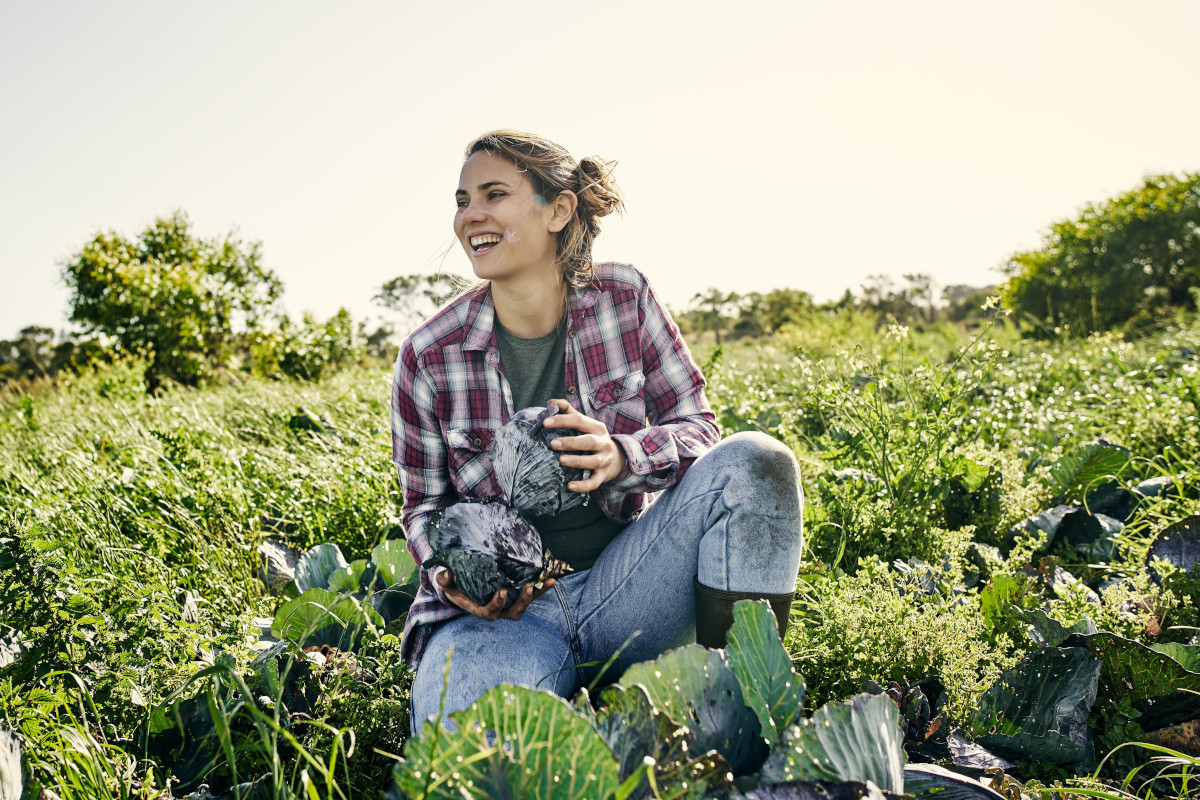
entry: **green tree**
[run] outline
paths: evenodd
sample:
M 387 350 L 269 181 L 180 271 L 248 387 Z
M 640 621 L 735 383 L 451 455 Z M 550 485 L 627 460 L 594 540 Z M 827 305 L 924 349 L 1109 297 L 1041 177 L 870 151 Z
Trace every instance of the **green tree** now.
M 1076 218 L 1053 223 L 1038 249 L 1014 254 L 1004 268 L 1009 278 L 1004 287 L 1004 299 L 1027 327 L 1067 329 L 1077 335 L 1107 329 L 1132 321 L 1151 318 L 1166 308 L 1196 309 L 1196 299 L 1188 289 L 1200 285 L 1200 172 L 1180 175 L 1149 175 L 1139 187 L 1104 202 L 1085 206 Z
M 740 297 L 736 292 L 725 293 L 715 287 L 710 287 L 705 293 L 698 292 L 692 297 L 691 304 L 697 315 L 696 321 L 698 330 L 709 329 L 714 331 L 717 346 L 721 344 L 721 330 L 727 327 L 731 316 L 736 310 Z
M 406 333 L 414 328 L 453 297 L 458 288 L 454 278 L 445 274 L 412 274 L 398 276 L 384 283 L 373 299 L 375 303 L 399 316 L 401 332 Z
M 0 384 L 17 379 L 31 380 L 42 378 L 51 378 L 64 369 L 74 369 L 103 360 L 108 355 L 100 342 L 94 339 L 78 341 L 65 335 L 56 343 L 54 329 L 40 326 L 27 326 L 19 331 L 17 339 L 0 341 Z
M 111 231 L 99 234 L 63 264 L 63 276 L 71 293 L 71 319 L 89 331 L 105 334 L 125 351 L 146 353 L 151 361 L 146 375 L 152 388 L 163 378 L 193 385 L 209 375 L 213 367 L 225 364 L 241 336 L 259 328 L 265 316 L 270 315 L 283 287 L 274 273 L 261 264 L 261 242 L 244 243 L 232 233 L 222 238 L 202 239 L 192 234 L 187 216 L 181 211 L 156 220 L 132 242 Z
M 786 288 L 778 288 L 765 293 L 753 292 L 742 296 L 738 303 L 738 316 L 732 328 L 731 332 L 734 337 L 752 337 L 773 333 L 787 324 L 798 324 L 808 318 L 813 308 L 812 298 L 810 294 L 801 290 Z

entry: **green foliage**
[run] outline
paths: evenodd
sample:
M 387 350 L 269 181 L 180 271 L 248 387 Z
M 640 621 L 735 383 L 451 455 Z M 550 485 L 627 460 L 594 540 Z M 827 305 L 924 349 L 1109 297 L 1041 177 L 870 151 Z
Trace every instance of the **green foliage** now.
M 406 332 L 414 328 L 454 296 L 458 288 L 457 278 L 444 274 L 427 275 L 421 274 L 399 275 L 384 283 L 372 300 L 376 303 L 399 317 L 401 331 Z
M 375 610 L 351 597 L 319 588 L 310 588 L 297 597 L 287 601 L 279 608 L 271 627 L 271 635 L 289 641 L 301 647 L 316 647 L 327 645 L 346 650 L 355 649 L 370 626 L 377 630 L 383 628 L 383 620 Z
M 773 751 L 762 772 L 762 780 L 767 783 L 779 783 L 796 780 L 855 781 L 872 781 L 882 790 L 899 793 L 904 791 L 904 754 L 896 704 L 885 695 L 861 694 L 845 702 L 827 704 L 815 712 L 813 716 L 786 730 L 780 747 Z
M 65 370 L 77 371 L 90 365 L 111 360 L 111 354 L 96 338 L 79 340 L 65 335 L 56 339 L 54 329 L 38 326 L 29 326 L 19 330 L 17 339 L 9 341 L 0 341 L 0 385 L 12 381 L 33 381 L 37 379 L 51 378 Z
M 735 774 L 745 774 L 758 768 L 766 756 L 767 748 L 761 734 L 758 717 L 743 701 L 743 691 L 724 651 L 707 649 L 699 645 L 689 645 L 667 652 L 655 660 L 632 665 L 621 677 L 622 686 L 641 685 L 656 707 L 662 710 L 678 723 L 688 726 L 695 738 L 695 747 L 700 754 L 715 749 L 727 762 Z
M 1078 447 L 1057 461 L 1050 469 L 1049 478 L 1052 486 L 1063 500 L 1081 500 L 1093 489 L 1101 483 L 1122 477 L 1129 467 L 1130 453 L 1124 448 L 1113 446 L 1103 441 Z
M 776 618 L 765 601 L 758 602 L 740 601 L 733 606 L 734 622 L 728 633 L 728 661 L 743 690 L 744 700 L 759 718 L 763 735 L 772 746 L 779 741 L 782 731 L 802 717 L 805 686 L 802 678 L 793 668 L 790 658 L 778 638 Z
M 864 680 L 873 680 L 883 685 L 937 675 L 948 689 L 948 708 L 955 719 L 963 719 L 977 696 L 1009 662 L 1008 641 L 998 636 L 999 645 L 993 644 L 983 623 L 977 602 L 969 594 L 954 598 L 912 593 L 915 588 L 886 566 L 863 563 L 855 575 L 806 576 L 798 592 L 797 609 L 786 643 L 796 665 L 803 673 L 810 703 L 823 703 L 855 694 Z
M 258 330 L 249 338 L 249 351 L 252 364 L 251 370 L 256 376 L 276 378 L 288 377 L 303 380 L 316 380 L 336 369 L 359 361 L 362 350 L 348 311 L 342 308 L 325 322 L 319 322 L 311 313 L 305 313 L 298 325 L 285 316 L 280 319 L 277 330 L 271 331 Z
M 395 766 L 395 785 L 407 798 L 490 798 L 494 797 L 553 798 L 602 798 L 619 786 L 617 761 L 599 733 L 587 719 L 575 713 L 567 702 L 547 692 L 504 684 L 488 691 L 471 708 L 451 715 L 458 729 L 455 735 L 444 733 L 434 722 L 427 722 L 422 737 L 410 739 L 403 760 Z M 570 747 L 555 746 L 560 742 L 570 742 Z
M 971 723 L 982 745 L 1005 757 L 1074 764 L 1089 755 L 1090 744 L 1087 723 L 1088 713 L 1096 697 L 1101 663 L 1081 648 L 1060 649 L 1047 647 L 1035 651 L 1005 673 L 984 693 L 971 717 Z
M 71 319 L 90 330 L 110 336 L 127 352 L 149 354 L 149 373 L 154 380 L 167 379 L 192 385 L 210 376 L 214 368 L 228 363 L 239 334 L 256 330 L 283 289 L 277 277 L 261 264 L 261 244 L 245 244 L 232 233 L 220 239 L 197 239 L 183 211 L 169 217 L 156 219 L 133 243 L 113 232 L 99 234 L 63 264 L 63 276 L 71 293 Z
M 278 797 L 371 795 L 392 784 L 388 756 L 407 744 L 408 676 L 398 663 L 396 638 L 368 630 L 351 653 L 329 644 L 305 654 L 286 641 L 252 658 L 251 647 L 284 600 L 266 595 L 255 575 L 264 536 L 302 551 L 320 543 L 335 543 L 345 563 L 321 571 L 319 587 L 360 596 L 397 631 L 402 614 L 375 600 L 412 598 L 414 573 L 400 541 L 400 501 L 389 445 L 385 372 L 349 367 L 314 383 L 255 380 L 194 390 L 168 386 L 148 396 L 145 357 L 130 356 L 0 395 L 0 715 L 20 738 L 32 784 L 60 795 L 158 797 L 182 765 L 125 749 L 152 711 L 187 701 L 206 728 L 213 791 L 254 790 Z M 1199 620 L 1200 577 L 1146 556 L 1200 508 L 1196 385 L 1200 322 L 1181 322 L 1139 341 L 1112 334 L 1028 345 L 997 324 L 974 344 L 939 325 L 875 335 L 871 315 L 817 310 L 801 326 L 785 325 L 767 342 L 726 341 L 709 363 L 709 396 L 725 430 L 762 429 L 792 446 L 805 469 L 807 553 L 785 659 L 764 625 L 731 634 L 728 659 L 749 725 L 766 736 L 793 718 L 802 671 L 811 705 L 852 697 L 866 678 L 886 683 L 938 678 L 921 685 L 950 726 L 964 724 L 1001 671 L 1034 648 L 1027 611 L 1038 608 L 1039 636 L 1064 634 L 1084 617 L 1190 672 L 1187 642 Z M 749 791 L 724 784 L 728 765 L 637 687 L 602 694 L 598 713 L 581 697 L 570 708 L 615 748 L 620 787 L 630 798 Z M 1095 558 L 1056 541 L 1047 560 L 1039 533 L 1004 536 L 1013 525 L 1048 509 L 1060 493 L 1051 471 L 1080 447 L 1103 437 L 1131 450 L 1117 488 L 1151 487 L 1130 502 L 1125 526 Z M 1122 744 L 1156 734 L 1160 704 L 1104 693 L 1104 677 L 1087 721 L 1107 778 L 1145 752 Z M 1065 779 L 1072 768 L 1025 761 L 1026 775 Z M 1099 499 L 1076 470 L 1071 498 Z M 88 790 L 65 788 L 80 769 L 88 774 Z M 691 721 L 691 695 L 673 712 Z M 553 746 L 571 752 L 568 735 Z
M 1141 186 L 1103 202 L 1085 206 L 1076 218 L 1052 224 L 1039 249 L 1014 254 L 1005 269 L 1011 277 L 1005 287 L 1006 302 L 1017 311 L 1027 329 L 1036 332 L 1066 330 L 1078 336 L 1153 317 L 1164 309 L 1174 307 L 1195 309 L 1195 300 L 1188 289 L 1200 283 L 1200 172 L 1177 175 L 1152 175 L 1145 178 Z

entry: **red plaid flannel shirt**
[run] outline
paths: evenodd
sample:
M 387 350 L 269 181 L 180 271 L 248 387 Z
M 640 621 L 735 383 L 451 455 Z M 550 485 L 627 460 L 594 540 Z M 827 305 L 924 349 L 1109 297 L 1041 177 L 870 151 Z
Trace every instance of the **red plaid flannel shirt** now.
M 651 501 L 646 495 L 674 485 L 692 463 L 720 439 L 718 426 L 704 394 L 705 381 L 673 321 L 641 273 L 630 265 L 610 263 L 596 265 L 592 286 L 571 293 L 566 354 L 567 400 L 584 414 L 603 422 L 628 459 L 625 473 L 592 493 L 607 516 L 622 523 L 638 516 Z M 432 554 L 423 528 L 431 514 L 462 499 L 494 497 L 500 493 L 487 452 L 494 433 L 513 413 L 510 389 L 502 372 L 494 328 L 494 307 L 487 285 L 460 296 L 415 331 L 403 344 L 396 363 L 391 401 L 393 455 L 403 491 L 403 517 L 408 549 L 419 565 Z M 401 653 L 406 663 L 416 666 L 436 625 L 466 612 L 448 602 L 429 570 L 422 570 L 420 586 L 405 626 Z

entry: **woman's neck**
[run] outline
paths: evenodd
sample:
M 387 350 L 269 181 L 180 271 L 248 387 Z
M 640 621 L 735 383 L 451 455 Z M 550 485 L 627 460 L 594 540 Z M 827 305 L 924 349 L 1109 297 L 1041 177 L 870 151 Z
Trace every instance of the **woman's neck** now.
M 536 338 L 550 333 L 561 322 L 566 310 L 566 291 L 561 278 L 555 269 L 552 279 L 536 278 L 519 281 L 492 281 L 491 292 L 498 321 L 512 334 L 524 338 Z

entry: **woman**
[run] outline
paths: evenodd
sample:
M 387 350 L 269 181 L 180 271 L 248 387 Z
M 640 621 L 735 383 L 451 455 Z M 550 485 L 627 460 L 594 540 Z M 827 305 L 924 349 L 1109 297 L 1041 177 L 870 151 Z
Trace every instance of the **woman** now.
M 397 360 L 392 398 L 393 454 L 402 484 L 408 547 L 419 564 L 432 554 L 424 529 L 431 513 L 461 500 L 500 495 L 487 453 L 493 434 L 517 409 L 554 402 L 561 410 L 544 424 L 580 432 L 554 441 L 563 465 L 590 470 L 590 477 L 567 486 L 593 500 L 554 517 L 533 518 L 549 550 L 575 570 L 537 590 L 528 584 L 506 609 L 506 589 L 482 607 L 464 596 L 444 566 L 422 571 L 420 589 L 405 626 L 402 655 L 417 671 L 411 692 L 414 724 L 438 713 L 447 652 L 453 648 L 444 712 L 466 708 L 489 688 L 504 682 L 541 686 L 568 698 L 596 672 L 578 665 L 620 657 L 605 679 L 615 679 L 624 667 L 693 640 L 722 647 L 736 599 L 769 599 L 783 634 L 797 574 L 801 545 L 801 493 L 796 460 L 789 450 L 766 435 L 743 433 L 722 441 L 704 392 L 705 382 L 672 320 L 640 272 L 625 264 L 592 264 L 591 251 L 602 217 L 623 206 L 608 163 L 592 157 L 576 161 L 565 149 L 533 134 L 506 130 L 486 134 L 468 145 L 457 191 L 454 230 L 481 283 L 443 308 L 407 339 Z

